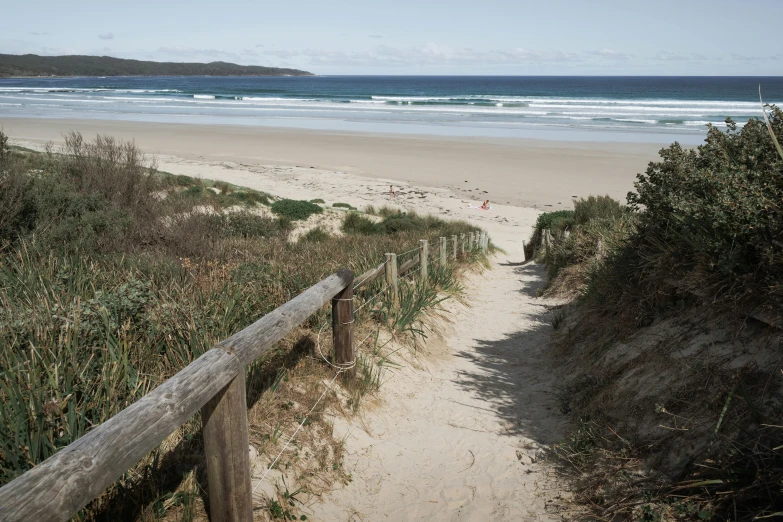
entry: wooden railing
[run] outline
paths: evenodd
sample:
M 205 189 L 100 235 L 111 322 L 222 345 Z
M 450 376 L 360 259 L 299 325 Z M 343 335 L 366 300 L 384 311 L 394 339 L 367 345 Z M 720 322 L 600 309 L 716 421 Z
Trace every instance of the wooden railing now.
M 385 274 L 387 283 L 392 289 L 392 298 L 396 300 L 397 276 L 420 264 L 420 278 L 427 279 L 429 249 L 427 240 L 421 240 L 416 255 L 398 268 L 395 254 L 386 254 L 386 261 L 361 275 L 354 286 L 354 274 L 346 269 L 339 270 L 246 328 L 221 342 L 141 399 L 0 489 L 0 522 L 31 521 L 35 522 L 66 521 L 99 495 L 199 410 L 202 417 L 211 522 L 251 521 L 253 508 L 250 471 L 245 379 L 245 367 L 257 359 L 298 325 L 331 301 L 335 367 L 349 380 L 355 377 L 353 331 L 353 292 Z M 489 242 L 486 232 L 474 232 L 452 237 L 453 247 L 450 257 L 456 261 L 458 246 L 462 253 L 475 250 L 486 252 Z M 440 264 L 447 264 L 446 238 L 440 238 Z

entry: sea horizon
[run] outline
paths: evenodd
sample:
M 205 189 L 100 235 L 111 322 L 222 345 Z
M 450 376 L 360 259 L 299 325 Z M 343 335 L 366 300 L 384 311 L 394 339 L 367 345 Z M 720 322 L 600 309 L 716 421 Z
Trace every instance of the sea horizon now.
M 692 144 L 702 141 L 707 124 L 725 129 L 725 119 L 730 116 L 740 128 L 750 118 L 761 118 L 761 105 L 758 99 L 759 83 L 766 103 L 783 104 L 783 76 L 547 76 L 409 75 L 319 75 L 305 77 L 165 76 L 0 78 L 0 117 L 121 120 L 206 125 L 229 125 L 297 128 L 314 130 L 561 140 L 568 141 L 679 142 Z

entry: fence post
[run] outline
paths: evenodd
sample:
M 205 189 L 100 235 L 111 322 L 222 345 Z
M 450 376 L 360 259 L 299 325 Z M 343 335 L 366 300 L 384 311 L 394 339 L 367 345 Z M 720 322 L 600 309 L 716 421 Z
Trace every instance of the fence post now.
M 446 264 L 447 256 L 446 254 L 447 242 L 445 237 L 439 237 L 439 248 L 440 266 L 445 268 Z
M 253 522 L 253 508 L 250 469 L 245 380 L 244 367 L 236 377 L 202 407 L 201 412 L 203 425 L 202 429 L 206 459 L 210 510 L 210 519 L 215 522 Z
M 458 237 L 457 235 L 453 235 L 451 236 L 453 243 L 453 260 L 456 261 L 457 259 L 457 247 Z
M 386 260 L 385 269 L 385 275 L 388 288 L 389 286 L 392 302 L 392 307 L 397 308 L 399 304 L 397 269 L 397 258 L 396 253 L 385 253 Z
M 551 236 L 548 228 L 543 231 L 544 236 L 546 261 L 548 261 L 548 260 L 550 256 L 550 248 Z
M 522 240 L 522 260 L 524 263 L 527 259 L 526 260 L 525 242 L 526 241 Z
M 460 253 L 464 256 L 466 249 L 466 236 L 464 233 L 460 234 Z
M 474 239 L 474 232 L 470 232 L 468 235 L 468 251 L 472 253 L 473 249 Z
M 423 239 L 419 241 L 420 270 L 420 279 L 422 283 L 426 283 L 428 276 L 428 240 Z
M 356 375 L 354 345 L 354 328 L 353 275 L 345 288 L 332 298 L 332 321 L 334 356 L 335 364 L 344 368 L 352 366 L 344 370 L 344 382 L 353 382 Z

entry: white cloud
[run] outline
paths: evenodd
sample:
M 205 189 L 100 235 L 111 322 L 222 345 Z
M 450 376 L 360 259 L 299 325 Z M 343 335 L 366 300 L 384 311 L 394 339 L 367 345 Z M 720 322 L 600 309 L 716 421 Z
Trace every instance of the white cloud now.
M 488 66 L 577 62 L 582 60 L 578 54 L 559 51 L 542 51 L 519 48 L 495 50 L 477 50 L 469 47 L 457 48 L 433 44 L 401 48 L 380 45 L 369 50 L 357 52 L 334 51 L 321 49 L 305 49 L 301 50 L 285 49 L 272 49 L 262 52 L 263 55 L 284 58 L 301 57 L 316 65 L 347 66 L 388 66 L 392 67 L 407 66 L 470 65 Z
M 109 32 L 110 33 L 100 34 L 99 33 L 98 38 L 104 40 L 112 40 L 115 38 L 114 37 L 113 33 Z
M 677 52 L 659 51 L 654 57 L 655 60 L 666 61 L 704 61 L 709 59 L 705 56 L 698 53 L 681 53 Z
M 157 52 L 172 55 L 176 55 L 186 57 L 197 57 L 202 56 L 219 57 L 237 59 L 238 55 L 235 53 L 225 51 L 213 48 L 194 48 L 182 46 L 168 46 L 158 48 Z
M 633 55 L 610 49 L 599 49 L 601 50 L 594 51 L 587 53 L 599 57 L 606 59 L 620 61 L 625 61 L 632 57 Z

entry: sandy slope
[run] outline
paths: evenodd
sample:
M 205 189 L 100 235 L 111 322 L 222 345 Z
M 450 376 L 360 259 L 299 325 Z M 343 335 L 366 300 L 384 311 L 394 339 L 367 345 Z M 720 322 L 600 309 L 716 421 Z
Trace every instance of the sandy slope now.
M 551 394 L 555 382 L 543 355 L 549 342 L 548 303 L 533 296 L 545 277 L 539 266 L 519 263 L 520 253 L 512 248 L 510 253 L 494 258 L 491 270 L 470 276 L 468 283 L 470 308 L 452 301 L 449 305 L 451 324 L 440 346 L 427 346 L 432 353 L 418 359 L 424 370 L 407 366 L 391 375 L 381 390 L 381 406 L 349 424 L 337 421 L 334 435 L 345 436 L 346 452 L 345 469 L 354 479 L 348 486 L 329 493 L 320 504 L 312 506 L 311 520 L 558 520 L 559 493 L 549 466 L 539 460 L 542 447 L 559 441 L 563 422 Z

